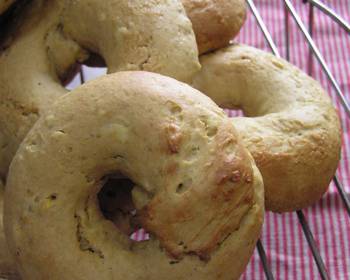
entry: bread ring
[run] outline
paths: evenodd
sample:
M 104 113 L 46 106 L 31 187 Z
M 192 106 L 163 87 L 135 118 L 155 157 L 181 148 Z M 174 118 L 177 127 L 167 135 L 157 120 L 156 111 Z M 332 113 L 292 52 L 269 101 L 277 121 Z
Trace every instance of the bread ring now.
M 107 64 L 110 72 L 125 70 L 144 70 L 158 72 L 184 81 L 189 80 L 199 68 L 198 55 L 194 34 L 189 20 L 180 1 L 167 0 L 163 1 L 131 1 L 110 0 L 106 1 L 88 0 L 63 1 L 59 0 L 47 1 L 35 0 L 23 15 L 23 21 L 19 29 L 12 32 L 16 34 L 12 41 L 0 55 L 0 116 L 0 148 L 0 177 L 4 178 L 7 172 L 8 166 L 19 144 L 38 117 L 56 98 L 66 92 L 59 82 L 59 78 L 64 79 L 70 68 L 78 61 L 82 61 L 87 58 L 88 54 L 87 50 L 98 53 L 103 57 Z
M 210 99 L 188 86 L 170 78 L 146 72 L 118 72 L 88 83 L 59 99 L 38 121 L 22 143 L 11 165 L 6 188 L 4 224 L 9 247 L 17 262 L 21 276 L 26 280 L 57 279 L 131 279 L 238 279 L 252 252 L 259 234 L 263 218 L 263 187 L 260 174 L 251 157 L 241 143 L 229 119 Z M 151 240 L 144 243 L 134 243 L 110 222 L 102 217 L 96 199 L 102 177 L 117 172 L 126 175 L 139 186 L 131 192 L 142 226 L 151 233 Z
M 196 37 L 198 48 L 200 54 L 227 46 L 232 39 L 237 35 L 243 24 L 246 18 L 246 6 L 244 0 L 181 0 L 184 6 L 188 16 L 191 20 Z
M 232 109 L 241 108 L 247 117 L 234 118 L 233 123 L 243 139 L 245 145 L 253 156 L 264 179 L 266 208 L 270 210 L 279 212 L 290 211 L 303 208 L 317 201 L 326 190 L 337 167 L 340 155 L 341 142 L 340 127 L 338 116 L 327 95 L 317 82 L 297 68 L 284 60 L 254 48 L 240 45 L 235 45 L 201 57 L 202 69 L 195 79 L 194 86 L 205 93 L 221 106 Z

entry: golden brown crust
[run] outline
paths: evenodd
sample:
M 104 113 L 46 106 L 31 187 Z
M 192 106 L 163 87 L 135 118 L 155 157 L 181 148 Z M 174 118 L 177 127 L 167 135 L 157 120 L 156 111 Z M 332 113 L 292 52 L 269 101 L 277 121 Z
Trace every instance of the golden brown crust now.
M 240 30 L 246 19 L 246 5 L 244 0 L 182 0 L 182 3 L 191 22 L 196 38 L 198 49 L 200 54 L 204 53 L 228 46 L 230 41 L 236 37 Z M 103 67 L 106 63 L 99 56 L 93 55 L 88 59 L 87 64 L 91 66 Z
M 341 142 L 340 131 L 340 123 L 336 112 L 325 92 L 318 83 L 298 69 L 282 59 L 277 58 L 265 52 L 246 46 L 235 45 L 201 57 L 202 70 L 197 76 L 194 83 L 195 87 L 209 95 L 216 102 L 222 106 L 229 108 L 242 108 L 247 116 L 252 118 L 234 118 L 233 123 L 243 139 L 245 145 L 252 154 L 264 179 L 266 205 L 267 209 L 278 212 L 291 211 L 308 206 L 318 200 L 327 189 L 337 167 L 340 155 Z
M 199 279 L 238 279 L 250 257 L 259 234 L 263 217 L 263 187 L 260 175 L 250 155 L 243 146 L 230 120 L 210 99 L 188 86 L 166 77 L 144 72 L 119 72 L 88 83 L 59 99 L 38 121 L 22 143 L 11 165 L 7 184 L 5 206 L 5 228 L 11 252 L 16 259 L 22 277 L 29 280 L 64 279 L 67 274 L 72 279 Z M 103 218 L 96 202 L 100 179 L 115 172 L 127 175 L 136 185 L 131 193 L 142 226 L 151 233 L 151 240 L 144 243 L 134 243 L 110 222 Z M 181 141 L 177 142 L 176 149 L 169 151 L 169 142 L 164 131 L 170 124 L 177 127 L 175 134 L 181 135 Z M 239 260 L 232 261 L 239 254 Z
M 11 160 L 19 144 L 42 112 L 58 97 L 67 92 L 59 82 L 59 78 L 64 78 L 75 63 L 83 61 L 88 57 L 90 51 L 100 54 L 106 62 L 109 72 L 125 70 L 142 70 L 160 73 L 180 80 L 189 81 L 194 74 L 199 68 L 198 55 L 195 39 L 191 25 L 180 0 L 152 1 L 145 5 L 144 0 L 130 1 L 110 0 L 106 1 L 90 0 L 65 1 L 55 0 L 49 1 L 37 0 L 32 2 L 22 16 L 22 24 L 13 34 L 12 41 L 4 51 L 0 53 L 0 116 L 0 177 L 4 178 Z
M 191 21 L 196 36 L 199 53 L 202 54 L 219 48 L 226 47 L 229 43 L 238 33 L 246 19 L 246 6 L 244 0 L 181 0 Z

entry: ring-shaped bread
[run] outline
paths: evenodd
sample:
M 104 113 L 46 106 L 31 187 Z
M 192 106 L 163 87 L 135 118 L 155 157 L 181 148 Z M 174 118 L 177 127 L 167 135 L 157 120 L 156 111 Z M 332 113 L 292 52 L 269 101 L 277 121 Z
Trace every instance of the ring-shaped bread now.
M 267 209 L 279 212 L 290 211 L 303 208 L 315 202 L 323 195 L 335 173 L 339 161 L 341 144 L 340 124 L 337 113 L 326 93 L 316 81 L 288 62 L 263 51 L 251 47 L 240 45 L 235 45 L 201 57 L 202 70 L 196 77 L 193 84 L 198 89 L 206 94 L 222 107 L 233 109 L 241 108 L 247 117 L 234 118 L 233 123 L 241 136 L 245 145 L 251 153 L 263 177 L 265 189 L 265 200 Z
M 246 5 L 244 0 L 181 0 L 184 6 L 188 16 L 191 20 L 197 43 L 199 52 L 201 54 L 227 46 L 232 39 L 237 35 L 246 19 Z
M 261 228 L 263 217 L 263 186 L 261 176 L 252 159 L 233 127 L 232 122 L 218 106 L 207 97 L 194 89 L 173 79 L 146 72 L 118 72 L 87 83 L 59 99 L 37 122 L 22 143 L 11 164 L 5 194 L 5 210 L 4 219 L 5 231 L 10 250 L 16 260 L 20 274 L 25 280 L 100 279 L 201 279 L 238 279 L 252 253 Z M 151 240 L 141 243 L 133 242 L 111 222 L 103 217 L 98 205 L 96 195 L 100 190 L 103 178 L 114 173 L 127 175 L 136 185 L 131 192 L 141 226 L 151 233 Z
M 108 0 L 104 1 L 92 0 L 33 0 L 27 7 L 19 19 L 20 23 L 8 31 L 9 37 L 3 44 L 4 49 L 0 54 L 0 177 L 5 178 L 10 162 L 20 143 L 42 112 L 46 110 L 56 98 L 67 92 L 58 79 L 64 79 L 76 63 L 86 60 L 90 52 L 98 53 L 105 60 L 109 72 L 124 70 L 142 70 L 156 72 L 188 82 L 199 68 L 197 47 L 191 23 L 180 1 L 176 0 L 156 1 L 146 1 Z

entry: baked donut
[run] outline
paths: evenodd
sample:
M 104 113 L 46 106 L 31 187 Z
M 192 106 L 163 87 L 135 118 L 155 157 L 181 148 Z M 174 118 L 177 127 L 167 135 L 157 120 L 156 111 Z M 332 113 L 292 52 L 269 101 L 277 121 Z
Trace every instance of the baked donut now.
M 39 119 L 23 141 L 10 167 L 5 195 L 4 225 L 9 247 L 17 263 L 20 274 L 26 280 L 85 279 L 170 279 L 238 279 L 252 253 L 261 228 L 263 217 L 263 186 L 260 174 L 251 156 L 243 146 L 229 119 L 221 109 L 207 97 L 192 88 L 173 79 L 156 74 L 135 71 L 111 74 L 85 84 L 57 100 L 53 106 Z M 141 226 L 151 233 L 150 241 L 138 243 L 132 241 L 111 222 L 103 217 L 97 202 L 97 197 L 103 178 L 112 174 L 123 174 L 133 181 L 132 197 Z
M 87 59 L 89 52 L 98 53 L 103 57 L 108 67 L 109 72 L 124 70 L 141 70 L 158 72 L 188 82 L 199 68 L 198 55 L 195 38 L 191 24 L 180 1 L 169 0 L 163 1 L 144 1 L 108 0 L 104 1 L 88 0 L 63 1 L 59 0 L 34 0 L 21 15 L 22 21 L 18 28 L 9 32 L 13 37 L 6 40 L 3 46 L 4 50 L 0 54 L 0 148 L 0 177 L 5 178 L 9 164 L 19 144 L 43 111 L 58 97 L 67 92 L 60 83 L 59 79 L 64 80 L 72 66 Z
M 14 280 L 19 279 L 19 277 L 16 271 L 16 269 L 15 264 L 11 255 L 9 254 L 3 228 L 3 197 L 4 187 L 0 179 L 0 279 L 4 278 L 7 280 Z
M 191 20 L 196 37 L 199 53 L 202 54 L 217 49 L 228 46 L 230 42 L 238 33 L 246 19 L 246 5 L 244 0 L 181 0 L 184 6 L 188 16 Z
M 247 117 L 233 118 L 233 124 L 242 137 L 244 144 L 252 154 L 264 180 L 266 209 L 278 212 L 291 211 L 303 208 L 315 202 L 323 195 L 335 173 L 339 161 L 341 144 L 340 123 L 336 111 L 332 105 L 328 96 L 317 82 L 297 68 L 284 60 L 267 53 L 248 46 L 234 45 L 227 48 L 201 57 L 202 71 L 196 76 L 193 84 L 198 89 L 206 94 L 222 107 L 233 109 L 241 108 Z

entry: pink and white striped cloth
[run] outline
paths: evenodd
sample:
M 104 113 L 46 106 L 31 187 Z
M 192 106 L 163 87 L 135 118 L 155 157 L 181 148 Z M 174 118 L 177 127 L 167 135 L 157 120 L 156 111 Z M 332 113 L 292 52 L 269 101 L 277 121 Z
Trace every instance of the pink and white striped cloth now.
M 320 279 L 319 273 L 295 213 L 279 214 L 267 213 L 261 237 L 275 279 L 293 280 Z M 308 221 L 328 271 L 333 280 L 350 279 L 350 221 L 340 197 L 332 182 L 329 192 L 315 205 L 303 211 Z M 314 28 L 314 35 L 315 41 L 345 95 L 350 101 L 350 36 L 340 28 L 326 15 L 315 9 Z M 342 159 L 338 171 L 339 177 L 349 194 L 350 190 L 350 121 L 341 107 L 340 102 L 317 61 L 314 60 L 312 74 L 324 87 L 328 91 L 338 108 L 342 120 L 343 132 L 343 142 Z M 286 58 L 286 48 L 284 22 L 284 5 L 282 0 L 254 0 L 256 5 L 272 36 L 282 56 Z M 304 38 L 291 17 L 290 18 L 290 54 L 291 62 L 307 72 L 309 54 L 308 47 Z M 249 13 L 247 22 L 236 41 L 270 51 L 262 34 L 258 27 L 253 15 Z M 242 279 L 247 280 L 266 279 L 257 250 L 251 260 Z M 324 3 L 330 6 L 349 22 L 350 18 L 350 0 L 324 0 Z M 308 6 L 300 0 L 291 1 L 305 24 L 308 25 Z M 89 69 L 84 67 L 87 80 L 102 74 L 105 70 Z M 132 239 L 141 240 L 147 239 L 147 233 L 142 230 L 133 235 Z M 79 81 L 75 80 L 71 85 L 72 87 Z
M 267 213 L 261 239 L 266 251 L 275 279 L 321 279 L 306 240 L 299 225 L 296 213 L 280 214 Z M 315 205 L 304 210 L 305 214 L 320 250 L 331 279 L 350 279 L 350 219 L 346 212 L 340 197 L 333 183 L 327 194 Z M 314 35 L 315 41 L 345 95 L 350 101 L 350 36 L 327 16 L 315 8 L 314 29 Z M 348 193 L 350 192 L 350 121 L 341 107 L 339 100 L 317 61 L 314 59 L 312 76 L 318 80 L 330 94 L 339 110 L 342 121 L 343 131 L 343 142 L 342 159 L 338 171 L 340 180 L 345 186 Z M 256 0 L 255 3 L 282 56 L 286 58 L 286 47 L 284 21 L 285 17 L 283 0 Z M 305 39 L 290 15 L 289 19 L 290 33 L 290 56 L 291 62 L 307 72 L 309 52 Z M 248 19 L 237 41 L 270 51 L 258 27 L 253 15 L 249 14 Z M 256 250 L 242 279 L 265 279 L 260 259 Z M 323 2 L 331 7 L 350 23 L 350 0 L 323 0 Z M 294 0 L 293 4 L 304 23 L 308 26 L 308 5 L 303 4 L 301 0 Z

